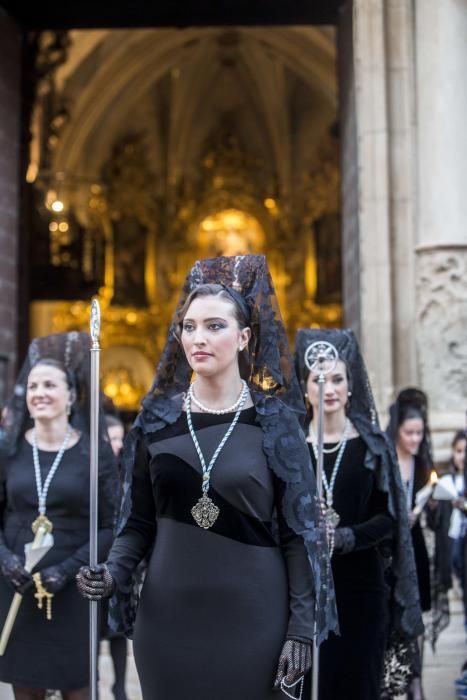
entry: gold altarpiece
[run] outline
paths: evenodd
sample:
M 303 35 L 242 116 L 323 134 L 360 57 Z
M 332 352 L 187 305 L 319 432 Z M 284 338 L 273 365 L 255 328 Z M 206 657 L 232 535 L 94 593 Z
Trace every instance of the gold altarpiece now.
M 97 182 L 80 182 L 63 175 L 55 181 L 36 182 L 45 203 L 45 213 L 48 223 L 50 266 L 79 267 L 85 278 L 101 259 L 97 289 L 102 311 L 102 377 L 104 390 L 121 410 L 135 410 L 149 385 L 162 348 L 181 285 L 195 259 L 219 255 L 266 254 L 278 294 L 282 312 L 292 343 L 296 328 L 303 326 L 336 326 L 341 325 L 339 189 L 338 142 L 329 134 L 316 152 L 312 167 L 299 180 L 292 194 L 282 193 L 262 162 L 252 156 L 228 123 L 223 122 L 205 141 L 197 173 L 163 185 L 152 172 L 146 154 L 144 134 L 129 134 L 116 145 Z M 88 327 L 90 298 L 64 300 L 31 301 L 31 336 Z M 69 251 L 73 236 L 82 238 L 82 254 L 78 262 Z

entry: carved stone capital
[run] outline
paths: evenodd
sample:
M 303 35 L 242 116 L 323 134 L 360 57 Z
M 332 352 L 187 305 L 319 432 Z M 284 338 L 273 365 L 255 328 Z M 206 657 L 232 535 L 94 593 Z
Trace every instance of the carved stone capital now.
M 417 338 L 420 378 L 421 386 L 429 393 L 431 409 L 435 411 L 464 411 L 467 407 L 466 391 L 467 381 L 467 245 L 438 245 L 417 249 Z

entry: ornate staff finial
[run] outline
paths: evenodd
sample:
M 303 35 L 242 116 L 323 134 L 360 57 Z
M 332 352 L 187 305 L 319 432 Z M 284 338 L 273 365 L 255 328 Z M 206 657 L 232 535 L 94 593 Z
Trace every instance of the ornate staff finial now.
M 309 371 L 319 372 L 321 374 L 328 374 L 334 371 L 338 360 L 339 359 L 337 350 L 331 343 L 324 341 L 318 341 L 309 345 L 306 350 L 304 356 L 305 363 Z
M 100 307 L 99 302 L 97 298 L 93 298 L 91 305 L 90 326 L 90 333 L 92 344 L 93 349 L 97 349 L 99 346 L 100 335 L 101 325 L 101 320 Z
M 89 564 L 91 568 L 96 566 L 98 561 L 98 520 L 99 462 L 99 399 L 100 395 L 99 380 L 100 348 L 99 344 L 101 325 L 101 318 L 99 300 L 95 297 L 91 301 L 90 328 L 91 346 L 90 350 L 91 358 L 91 384 L 90 407 L 90 514 L 89 522 L 90 526 L 89 541 Z M 91 700 L 97 700 L 98 694 L 97 678 L 98 658 L 98 630 L 97 601 L 91 601 L 90 630 L 90 685 L 91 691 L 90 696 Z

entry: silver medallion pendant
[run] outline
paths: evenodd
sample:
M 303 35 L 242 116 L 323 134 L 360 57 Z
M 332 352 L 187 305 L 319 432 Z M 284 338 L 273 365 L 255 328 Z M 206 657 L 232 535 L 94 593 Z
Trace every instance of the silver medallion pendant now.
M 340 517 L 339 515 L 332 507 L 328 507 L 325 514 L 326 520 L 329 525 L 333 528 L 336 529 L 340 521 Z
M 205 529 L 208 529 L 213 526 L 219 515 L 220 509 L 215 504 L 206 494 L 203 494 L 196 504 L 191 510 L 191 513 L 198 526 Z

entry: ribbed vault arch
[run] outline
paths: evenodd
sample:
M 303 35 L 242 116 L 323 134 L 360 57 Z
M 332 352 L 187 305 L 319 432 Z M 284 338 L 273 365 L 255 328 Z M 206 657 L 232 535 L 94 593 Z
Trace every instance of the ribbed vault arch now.
M 149 104 L 159 81 L 176 71 L 179 79 L 172 81 L 171 112 L 168 137 L 165 145 L 159 144 L 158 152 L 165 154 L 166 161 L 161 168 L 173 182 L 184 172 L 216 113 L 208 114 L 205 106 L 225 72 L 218 55 L 222 52 L 223 28 L 197 28 L 184 30 L 124 30 L 100 32 L 98 41 L 87 36 L 88 32 L 73 33 L 75 48 L 71 48 L 70 61 L 57 75 L 57 85 L 61 88 L 64 101 L 71 105 L 71 118 L 60 139 L 54 157 L 53 170 L 90 178 L 98 177 L 100 169 L 118 135 L 128 127 L 129 116 L 143 104 Z M 249 110 L 256 124 L 254 136 L 267 164 L 276 171 L 281 191 L 287 191 L 291 181 L 291 155 L 289 115 L 287 109 L 287 73 L 295 74 L 308 85 L 317 102 L 334 108 L 336 101 L 335 74 L 335 49 L 332 34 L 317 28 L 243 28 L 234 30 L 238 36 L 238 45 L 235 51 L 235 76 L 249 103 Z

